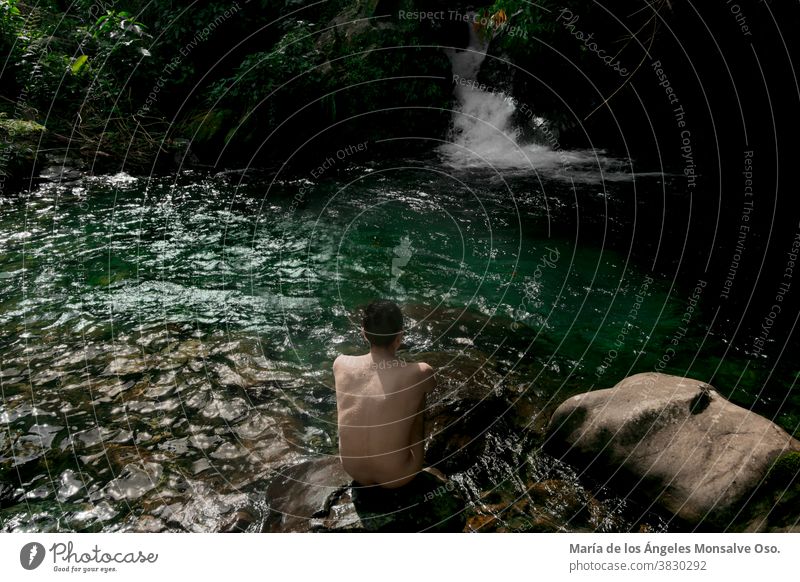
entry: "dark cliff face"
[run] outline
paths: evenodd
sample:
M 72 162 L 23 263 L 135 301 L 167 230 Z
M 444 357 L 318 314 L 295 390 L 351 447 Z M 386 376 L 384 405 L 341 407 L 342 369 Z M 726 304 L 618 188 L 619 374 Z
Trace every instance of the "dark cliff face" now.
M 634 258 L 649 266 L 659 248 L 656 271 L 671 278 L 678 263 L 686 283 L 707 280 L 711 288 L 723 286 L 733 270 L 737 279 L 733 292 L 724 294 L 720 321 L 731 320 L 730 334 L 734 334 L 744 308 L 774 303 L 798 227 L 793 207 L 793 180 L 789 171 L 796 158 L 796 112 L 800 102 L 797 74 L 793 65 L 798 55 L 796 35 L 790 34 L 788 23 L 800 21 L 800 6 L 792 3 L 744 1 L 724 4 L 679 2 L 657 3 L 646 13 L 641 2 L 628 1 L 593 4 L 570 2 L 548 5 L 553 10 L 526 28 L 527 40 L 502 34 L 493 39 L 478 81 L 507 94 L 554 125 L 562 148 L 600 148 L 634 160 L 638 170 L 666 171 L 680 176 L 679 191 L 632 209 L 630 219 L 648 227 L 638 229 Z M 522 26 L 529 14 L 509 18 L 509 25 Z M 520 116 L 518 123 L 531 135 L 530 121 Z M 761 314 L 746 325 L 761 326 Z
M 713 142 L 699 144 L 704 151 L 741 149 L 734 143 L 744 143 L 746 127 L 748 141 L 771 141 L 770 109 L 778 116 L 789 114 L 799 98 L 790 59 L 797 53 L 795 35 L 787 34 L 786 23 L 800 20 L 800 8 L 793 4 L 745 0 L 736 4 L 716 5 L 682 2 L 656 3 L 657 11 L 644 11 L 640 1 L 605 2 L 593 6 L 575 2 L 547 4 L 551 12 L 539 12 L 540 20 L 534 23 L 525 14 L 509 18 L 509 25 L 523 27 L 528 36 L 520 41 L 505 33 L 493 40 L 481 77 L 487 82 L 509 88 L 518 100 L 532 104 L 539 113 L 561 120 L 566 139 L 576 146 L 587 145 L 587 133 L 597 146 L 631 150 L 638 157 L 679 158 L 673 146 L 674 107 L 684 105 L 696 136 Z M 654 63 L 661 62 L 662 77 L 657 74 Z

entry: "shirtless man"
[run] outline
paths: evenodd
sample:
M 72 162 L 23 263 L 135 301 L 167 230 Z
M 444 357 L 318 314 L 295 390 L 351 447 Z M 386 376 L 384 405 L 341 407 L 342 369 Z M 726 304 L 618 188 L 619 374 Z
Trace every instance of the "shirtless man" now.
M 370 345 L 370 352 L 360 356 L 339 356 L 333 364 L 337 401 L 340 454 L 345 471 L 361 485 L 379 485 L 385 488 L 398 488 L 412 481 L 422 468 L 424 449 L 423 414 L 425 406 L 425 395 L 436 387 L 433 369 L 425 363 L 408 363 L 397 359 L 396 352 L 402 340 L 403 318 L 399 307 L 391 301 L 375 301 L 367 307 L 362 324 L 362 334 Z

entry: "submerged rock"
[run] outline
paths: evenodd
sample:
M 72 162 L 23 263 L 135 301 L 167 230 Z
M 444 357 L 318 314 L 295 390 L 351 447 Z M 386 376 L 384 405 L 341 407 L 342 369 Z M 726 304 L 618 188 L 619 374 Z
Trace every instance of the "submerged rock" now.
M 555 479 L 550 479 L 540 482 L 529 482 L 511 504 L 505 499 L 493 503 L 495 495 L 491 492 L 484 493 L 486 499 L 481 504 L 480 511 L 474 512 L 468 521 L 469 531 L 480 532 L 525 533 L 624 531 L 624 524 L 618 516 L 604 510 L 600 503 L 577 484 Z M 609 525 L 604 524 L 603 520 L 621 523 Z
M 105 489 L 107 494 L 115 501 L 127 500 L 128 501 L 138 499 L 148 492 L 157 487 L 163 471 L 162 466 L 156 463 L 145 463 L 141 464 L 129 464 L 125 466 L 122 473 L 108 484 Z
M 416 359 L 430 363 L 436 372 L 437 387 L 427 396 L 425 414 L 426 446 L 425 457 L 428 463 L 450 474 L 464 470 L 474 465 L 476 459 L 486 453 L 489 434 L 513 434 L 513 430 L 507 425 L 512 415 L 506 378 L 495 370 L 492 362 L 486 356 L 475 350 L 465 350 L 458 354 L 443 352 L 431 352 L 418 354 Z
M 454 486 L 444 478 L 426 470 L 420 473 L 411 484 L 395 490 L 355 486 L 351 477 L 343 470 L 338 457 L 327 457 L 301 463 L 288 468 L 272 481 L 267 491 L 269 510 L 264 529 L 273 532 L 366 532 L 388 531 L 401 532 L 436 531 L 461 532 L 464 528 L 464 501 L 454 494 Z
M 621 476 L 630 478 L 623 493 L 656 501 L 660 506 L 690 525 L 729 526 L 763 480 L 774 460 L 785 451 L 800 450 L 800 443 L 775 424 L 757 414 L 729 402 L 711 387 L 696 380 L 655 373 L 643 373 L 626 378 L 613 388 L 577 395 L 564 402 L 555 412 L 550 423 L 550 442 L 590 471 L 616 474 L 615 482 L 622 483 Z
M 15 493 L 15 487 L 10 483 L 0 482 L 0 509 L 1 509 L 7 506 L 10 506 L 18 502 L 18 497 Z

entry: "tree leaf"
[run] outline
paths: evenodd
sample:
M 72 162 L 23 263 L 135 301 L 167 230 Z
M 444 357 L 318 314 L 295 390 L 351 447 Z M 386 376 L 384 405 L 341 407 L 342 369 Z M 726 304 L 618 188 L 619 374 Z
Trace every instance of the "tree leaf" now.
M 77 58 L 71 67 L 72 74 L 77 74 L 80 69 L 84 66 L 88 59 L 88 55 L 82 55 Z

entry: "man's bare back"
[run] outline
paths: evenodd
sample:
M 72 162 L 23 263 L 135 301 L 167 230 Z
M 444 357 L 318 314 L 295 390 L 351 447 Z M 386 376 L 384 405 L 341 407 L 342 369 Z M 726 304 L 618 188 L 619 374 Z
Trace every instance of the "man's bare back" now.
M 336 359 L 333 368 L 336 386 L 340 453 L 345 470 L 362 485 L 380 485 L 388 488 L 399 487 L 411 481 L 423 466 L 424 443 L 423 416 L 425 405 L 425 394 L 436 386 L 432 368 L 425 363 L 408 363 L 394 358 L 393 354 L 375 354 L 374 350 L 362 356 L 341 356 Z
M 339 356 L 333 365 L 337 402 L 340 454 L 344 468 L 356 481 L 364 485 L 378 485 L 388 488 L 400 487 L 411 481 L 423 468 L 424 438 L 423 416 L 425 407 L 425 395 L 436 386 L 432 368 L 425 363 L 410 363 L 397 359 L 396 354 L 403 336 L 403 317 L 399 305 L 390 301 L 378 300 L 366 307 L 362 324 L 362 336 L 370 345 L 370 352 L 360 356 Z

